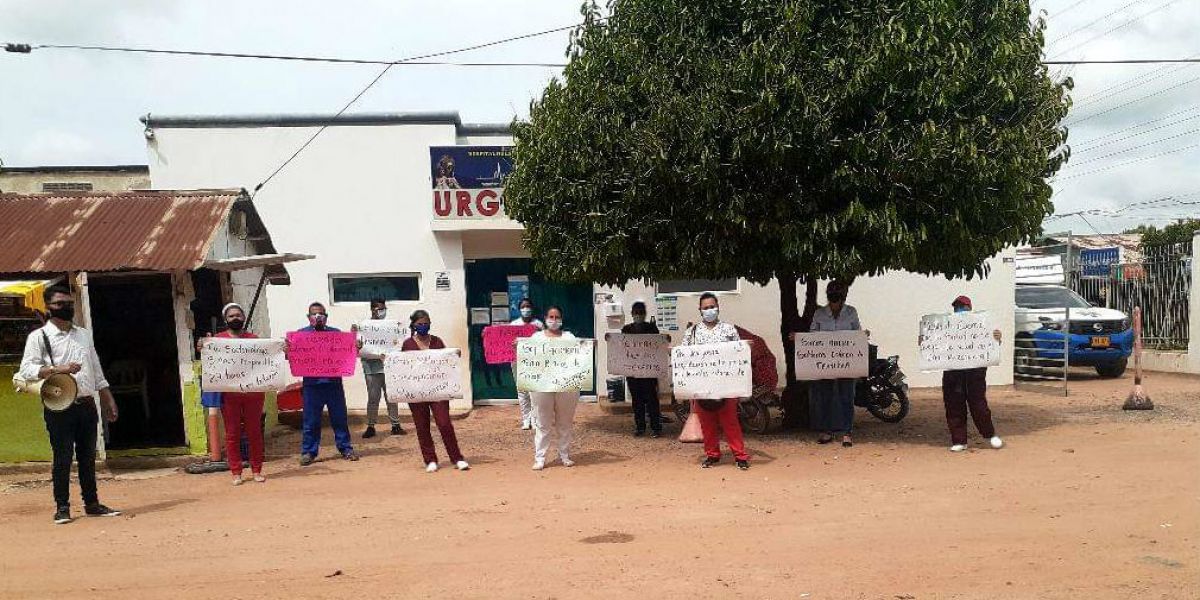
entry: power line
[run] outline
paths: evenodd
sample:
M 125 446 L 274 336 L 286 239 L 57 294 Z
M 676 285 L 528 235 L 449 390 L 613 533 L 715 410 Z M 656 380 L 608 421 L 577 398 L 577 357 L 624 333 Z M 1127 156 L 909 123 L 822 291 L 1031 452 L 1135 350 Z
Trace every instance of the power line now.
M 574 29 L 580 26 L 580 24 L 571 25 L 484 43 L 462 48 L 411 57 L 389 63 L 364 87 L 353 97 L 334 115 L 334 119 L 342 115 L 388 73 L 390 69 L 398 64 L 461 53 L 531 38 Z M 276 168 L 263 180 L 254 187 L 253 193 L 256 194 L 307 148 L 328 128 L 330 124 L 325 124 L 320 127 L 293 153 Z
M 1156 131 L 1172 127 L 1181 123 L 1200 118 L 1200 113 L 1171 123 L 1119 138 L 1101 143 L 1088 146 L 1081 145 L 1080 149 L 1073 147 L 1072 155 L 1083 154 L 1093 151 L 1099 148 L 1107 146 L 1138 137 Z
M 1167 59 L 1122 59 L 1100 60 L 1051 60 L 1041 61 L 1045 65 L 1103 65 L 1126 64 L 1160 64 L 1183 63 L 1200 63 L 1200 58 L 1194 57 L 1187 58 Z
M 1157 145 L 1167 141 L 1200 132 L 1200 128 L 1199 128 L 1157 139 L 1149 142 L 1104 155 L 1099 156 L 1070 165 L 1077 166 L 1095 162 L 1121 155 L 1140 149 Z
M 1140 97 L 1108 109 L 1079 118 L 1073 119 L 1063 123 L 1068 126 L 1075 125 L 1115 111 L 1148 99 L 1191 84 L 1200 81 L 1200 77 L 1194 78 Z
M 565 63 L 526 62 L 472 63 L 407 60 L 392 61 L 384 60 L 293 55 L 265 54 L 186 50 L 162 49 L 131 47 L 61 44 L 17 44 L 9 43 L 4 45 L 7 52 L 29 53 L 33 50 L 43 49 L 76 50 L 182 56 L 290 61 L 362 65 L 435 65 L 477 67 L 566 67 Z
M 1124 167 L 1130 165 L 1192 149 L 1200 147 L 1200 143 L 1193 144 L 1154 154 L 1123 162 L 1097 168 L 1079 173 L 1073 173 L 1057 179 L 1062 180 L 1074 179 L 1079 177 L 1096 173 Z
M 1117 9 L 1098 18 L 1082 26 L 1078 27 L 1063 35 L 1057 37 L 1046 44 L 1046 46 L 1051 46 L 1084 30 L 1119 13 L 1132 6 L 1147 0 L 1134 0 Z
M 1130 130 L 1138 129 L 1147 125 L 1153 124 L 1177 116 L 1200 111 L 1200 105 L 1194 105 L 1194 106 L 1154 119 L 1131 125 L 1104 135 L 1091 138 L 1080 143 L 1080 145 L 1087 145 L 1097 141 L 1106 139 Z
M 1169 0 L 1160 6 L 1145 13 L 1131 19 L 1122 24 L 1112 28 L 1058 53 L 1054 56 L 1061 56 L 1126 27 L 1146 17 L 1163 10 L 1174 4 L 1181 0 Z

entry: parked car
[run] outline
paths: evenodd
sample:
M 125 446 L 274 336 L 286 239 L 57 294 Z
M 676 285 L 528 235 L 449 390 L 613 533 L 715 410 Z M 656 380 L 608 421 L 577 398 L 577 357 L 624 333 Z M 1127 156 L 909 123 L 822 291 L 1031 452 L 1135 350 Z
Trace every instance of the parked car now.
M 1064 351 L 1064 340 L 1069 344 L 1068 362 L 1072 366 L 1092 366 L 1101 377 L 1120 377 L 1124 372 L 1134 344 L 1134 337 L 1129 316 L 1118 310 L 1093 306 L 1073 291 L 1061 285 L 1018 285 L 1016 289 L 1016 334 L 1017 344 L 1035 348 L 1034 358 L 1061 362 Z

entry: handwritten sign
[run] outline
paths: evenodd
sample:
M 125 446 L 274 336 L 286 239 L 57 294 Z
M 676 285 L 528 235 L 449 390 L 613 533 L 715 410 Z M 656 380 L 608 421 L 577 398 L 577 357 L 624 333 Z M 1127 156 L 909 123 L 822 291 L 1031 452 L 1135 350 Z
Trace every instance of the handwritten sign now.
M 751 347 L 747 341 L 737 341 L 674 347 L 671 352 L 671 366 L 675 397 L 679 399 L 725 399 L 750 397 L 752 393 Z
M 671 357 L 669 336 L 650 334 L 627 334 L 613 333 L 606 336 L 608 344 L 608 371 L 610 375 L 644 378 L 656 378 L 668 376 Z
M 795 362 L 798 380 L 818 380 L 867 377 L 869 370 L 869 349 L 867 334 L 861 331 L 832 331 L 828 332 L 795 333 Z
M 382 320 L 370 319 L 360 322 L 357 326 L 358 337 L 363 341 L 362 354 L 378 356 L 390 351 L 399 351 L 399 347 L 410 335 L 408 327 L 398 320 Z
M 457 349 L 434 350 L 401 352 L 392 352 L 385 355 L 384 364 L 385 380 L 388 400 L 406 403 L 415 403 L 448 400 L 462 396 L 461 375 L 461 352 Z
M 487 364 L 509 364 L 516 361 L 516 348 L 515 341 L 520 338 L 526 338 L 531 336 L 538 330 L 532 325 L 493 325 L 483 329 L 483 339 L 485 359 Z
M 207 338 L 201 347 L 201 389 L 206 392 L 258 392 L 282 390 L 286 387 L 284 345 L 283 340 L 228 338 Z
M 298 377 L 346 377 L 354 374 L 357 361 L 356 335 L 352 332 L 312 331 L 294 331 L 287 333 L 288 349 L 288 358 L 292 374 Z
M 559 339 L 536 338 L 518 340 L 515 378 L 518 391 L 542 392 L 589 391 L 593 390 L 594 339 Z
M 920 325 L 920 340 L 918 368 L 925 371 L 970 369 L 998 365 L 1001 357 L 1000 345 L 993 337 L 994 327 L 987 312 L 982 311 L 945 314 L 923 315 Z

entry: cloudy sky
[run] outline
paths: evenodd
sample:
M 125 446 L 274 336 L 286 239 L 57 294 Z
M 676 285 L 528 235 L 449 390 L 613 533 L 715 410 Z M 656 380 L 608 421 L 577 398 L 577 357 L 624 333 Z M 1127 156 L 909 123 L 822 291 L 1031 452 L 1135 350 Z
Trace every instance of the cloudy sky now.
M 8 166 L 60 164 L 145 164 L 145 144 L 137 118 L 145 114 L 311 113 L 336 111 L 379 72 L 380 67 L 156 56 L 43 49 L 30 55 L 0 54 L 0 158 Z M 384 59 L 425 54 L 572 24 L 579 19 L 577 0 L 482 0 L 317 2 L 292 0 L 228 1 L 120 0 L 0 0 L 0 42 L 107 45 Z M 1055 181 L 1057 212 L 1097 211 L 1089 215 L 1050 220 L 1047 230 L 1109 233 L 1143 222 L 1161 225 L 1172 217 L 1200 214 L 1200 64 L 1060 67 L 1054 72 L 1074 78 L 1076 106 L 1068 120 L 1073 159 Z M 1046 11 L 1048 60 L 1200 57 L 1200 0 L 1033 0 L 1034 11 Z M 547 68 L 478 69 L 458 67 L 409 66 L 395 68 L 354 106 L 360 111 L 457 110 L 467 122 L 507 121 L 526 114 L 528 103 L 556 72 Z M 464 61 L 561 62 L 569 34 L 563 32 L 455 56 Z

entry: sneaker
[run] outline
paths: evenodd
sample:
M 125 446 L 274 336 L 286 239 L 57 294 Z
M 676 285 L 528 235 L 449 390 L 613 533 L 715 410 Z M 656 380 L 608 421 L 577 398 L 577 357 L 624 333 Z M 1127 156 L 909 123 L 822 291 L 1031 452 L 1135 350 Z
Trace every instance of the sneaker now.
M 571 459 L 566 457 L 561 457 L 561 464 L 565 467 L 573 467 L 576 463 Z
M 532 429 L 532 425 L 530 420 L 526 419 L 527 420 L 523 420 L 520 428 L 523 430 L 528 430 Z
M 402 428 L 400 424 L 393 424 L 391 428 L 391 435 L 405 435 L 406 431 Z
M 470 469 L 470 465 L 464 460 L 460 460 L 456 462 L 456 468 L 461 471 L 465 471 Z
M 55 512 L 53 520 L 55 524 L 59 525 L 71 523 L 73 519 L 71 516 L 69 507 L 60 507 Z
M 1000 449 L 1004 446 L 1004 442 L 1001 438 L 997 436 L 993 436 L 990 440 L 990 444 L 992 448 L 996 449 Z
M 720 458 L 706 457 L 702 464 L 702 468 L 710 468 L 716 465 L 720 462 Z
M 641 437 L 645 435 L 645 431 L 643 430 L 636 430 L 634 434 L 635 437 Z
M 266 480 L 265 476 L 264 476 L 260 473 L 255 473 L 253 476 L 253 480 L 258 483 L 264 483 Z
M 369 425 L 366 429 L 362 435 L 362 439 L 367 439 L 374 438 L 377 434 L 376 430 L 374 425 Z
M 546 467 L 544 461 L 539 460 L 535 460 L 532 467 L 533 470 L 538 471 L 542 470 Z
M 739 470 L 748 470 L 750 467 L 749 462 L 745 460 L 737 460 L 736 465 Z
M 651 432 L 650 437 L 656 439 L 661 437 L 662 433 L 660 430 L 655 430 Z
M 239 486 L 243 484 L 243 478 L 239 475 L 233 477 L 232 481 L 232 485 L 235 486 Z
M 950 447 L 950 452 L 962 452 L 966 450 L 966 444 L 955 444 Z
M 426 467 L 426 473 L 432 473 L 438 471 L 438 464 L 435 462 L 429 462 Z
M 356 451 L 352 450 L 347 450 L 342 453 L 342 459 L 350 461 L 357 461 L 360 459 L 360 455 Z
M 299 462 L 301 466 L 307 466 L 313 464 L 315 461 L 315 455 L 305 453 L 301 455 Z
M 96 503 L 85 507 L 85 514 L 89 516 L 98 517 L 114 517 L 119 516 L 121 512 L 110 508 L 102 504 Z

